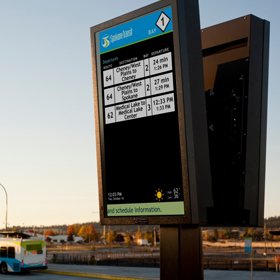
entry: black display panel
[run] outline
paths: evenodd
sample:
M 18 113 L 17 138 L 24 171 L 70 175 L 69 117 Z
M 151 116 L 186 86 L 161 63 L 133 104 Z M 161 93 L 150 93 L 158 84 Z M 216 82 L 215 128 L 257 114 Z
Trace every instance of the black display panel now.
M 248 86 L 249 70 L 249 59 L 245 58 L 239 60 L 233 61 L 218 65 L 213 90 L 206 91 L 206 98 L 207 118 L 209 131 L 208 135 L 209 143 L 210 162 L 213 190 L 213 199 L 215 207 L 208 209 L 208 223 L 221 223 L 227 221 L 238 224 L 249 224 L 249 210 L 244 208 L 245 184 L 246 143 L 247 139 L 246 135 L 247 129 Z
M 182 174 L 176 90 L 173 42 L 172 11 L 169 7 L 111 29 L 102 31 L 96 41 L 100 48 L 100 63 L 102 87 L 99 97 L 100 107 L 100 118 L 103 129 L 104 144 L 103 148 L 104 180 L 103 188 L 108 197 L 104 198 L 106 202 L 105 217 L 144 216 L 184 215 L 184 206 L 182 182 Z M 137 30 L 146 25 L 146 34 L 138 34 Z M 118 40 L 119 45 L 113 45 Z M 111 50 L 107 51 L 112 45 Z
M 190 0 L 162 0 L 137 10 L 91 28 L 91 36 L 95 121 L 100 217 L 101 224 L 155 224 L 166 225 L 181 224 L 188 225 L 206 222 L 207 208 L 212 206 L 211 188 L 205 98 L 203 82 L 203 72 L 198 2 Z
M 207 114 L 207 118 L 212 188 L 213 206 L 207 208 L 207 225 L 213 226 L 217 225 L 234 226 L 262 226 L 264 213 L 265 162 L 266 144 L 267 98 L 269 37 L 269 23 L 252 15 L 243 17 L 207 28 L 202 30 L 202 46 Z

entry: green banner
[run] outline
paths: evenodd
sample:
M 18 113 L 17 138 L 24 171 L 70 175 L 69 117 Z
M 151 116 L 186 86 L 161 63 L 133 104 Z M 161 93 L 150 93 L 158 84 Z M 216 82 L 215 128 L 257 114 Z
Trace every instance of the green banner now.
M 184 203 L 185 202 L 182 201 L 178 202 L 167 202 L 149 203 L 127 204 L 115 204 L 107 205 L 107 213 L 108 217 L 119 216 L 151 216 L 174 215 L 184 215 Z

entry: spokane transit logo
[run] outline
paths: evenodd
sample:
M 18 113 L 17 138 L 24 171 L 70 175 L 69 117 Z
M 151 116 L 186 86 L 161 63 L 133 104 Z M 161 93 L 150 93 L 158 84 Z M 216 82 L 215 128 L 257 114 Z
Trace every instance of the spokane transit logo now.
M 109 36 L 110 35 L 106 34 L 102 37 L 102 45 L 105 49 L 106 48 L 109 46 L 110 42 L 109 39 L 108 41 Z
M 133 29 L 131 28 L 128 30 L 123 30 L 123 31 L 119 33 L 115 33 L 114 35 L 109 35 L 107 34 L 103 35 L 102 39 L 102 45 L 105 49 L 106 48 L 111 44 L 109 43 L 113 43 L 117 41 L 125 39 L 131 36 L 133 36 Z

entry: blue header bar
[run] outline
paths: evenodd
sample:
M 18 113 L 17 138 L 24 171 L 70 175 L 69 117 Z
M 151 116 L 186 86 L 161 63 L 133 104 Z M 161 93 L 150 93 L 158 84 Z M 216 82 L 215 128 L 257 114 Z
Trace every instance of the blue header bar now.
M 100 54 L 135 43 L 172 31 L 173 31 L 172 12 L 171 7 L 170 7 L 136 19 L 117 26 L 106 30 L 99 33 Z

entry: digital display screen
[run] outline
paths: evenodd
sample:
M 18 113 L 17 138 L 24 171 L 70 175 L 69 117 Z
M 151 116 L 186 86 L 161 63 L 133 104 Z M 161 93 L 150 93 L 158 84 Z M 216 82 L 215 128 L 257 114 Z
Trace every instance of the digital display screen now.
M 153 216 L 184 215 L 184 207 L 179 132 L 176 89 L 173 38 L 172 7 L 168 7 L 163 9 L 96 33 L 97 67 L 98 79 L 99 117 L 100 121 L 102 150 L 101 155 L 103 169 L 103 191 L 106 208 L 105 217 Z

